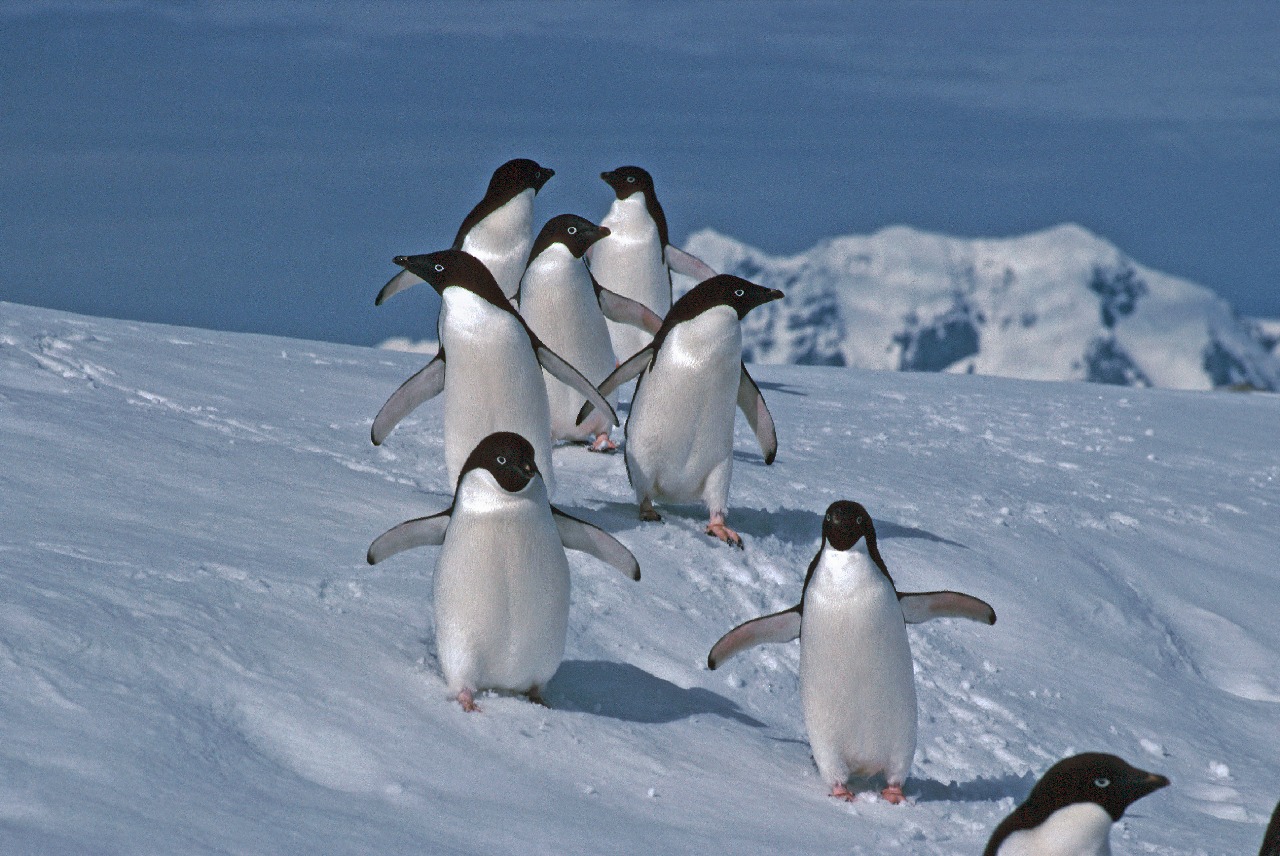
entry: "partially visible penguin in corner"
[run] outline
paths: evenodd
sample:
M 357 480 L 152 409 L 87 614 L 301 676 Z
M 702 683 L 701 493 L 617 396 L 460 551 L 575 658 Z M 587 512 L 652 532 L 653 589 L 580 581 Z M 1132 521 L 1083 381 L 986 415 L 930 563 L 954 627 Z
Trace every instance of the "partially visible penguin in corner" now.
M 768 289 L 733 275 L 721 274 L 700 283 L 674 303 L 652 341 L 622 363 L 598 388 L 606 398 L 620 385 L 639 375 L 625 430 L 625 457 L 628 477 L 638 499 L 640 520 L 661 520 L 653 505 L 655 499 L 679 502 L 702 500 L 710 512 L 706 533 L 741 548 L 742 538 L 725 524 L 733 456 L 734 405 L 742 409 L 761 447 L 766 465 L 772 464 L 778 447 L 774 423 L 761 394 L 742 360 L 741 319 L 755 307 L 783 297 L 782 291 Z M 589 400 L 576 420 L 583 423 L 593 405 Z
M 1112 826 L 1132 803 L 1170 784 L 1169 778 L 1133 767 L 1117 756 L 1100 753 L 1084 753 L 1061 760 L 1048 769 L 1032 789 L 1027 799 L 999 824 L 989 840 L 983 856 L 1110 856 L 1109 836 Z
M 592 384 L 600 384 L 619 364 L 610 339 L 606 320 L 641 328 L 651 336 L 659 330 L 662 319 L 644 305 L 601 286 L 584 263 L 583 256 L 593 244 L 610 234 L 609 230 L 573 214 L 563 214 L 548 220 L 535 240 L 519 292 L 519 311 L 530 328 L 552 349 L 580 371 Z M 584 424 L 576 424 L 576 416 L 585 402 L 585 396 L 544 372 L 550 411 L 552 439 L 586 443 L 593 451 L 607 451 L 617 448 L 609 436 L 611 426 L 606 415 L 596 410 Z M 616 407 L 616 390 L 607 400 Z
M 997 621 L 993 608 L 981 599 L 954 591 L 898 592 L 878 549 L 874 525 L 865 508 L 857 502 L 838 501 L 830 505 L 823 520 L 821 546 L 809 566 L 798 605 L 743 623 L 723 636 L 710 650 L 707 667 L 714 670 L 735 654 L 761 643 L 784 643 L 800 638 L 800 690 L 805 724 L 816 765 L 832 796 L 852 802 L 856 795 L 846 786 L 851 777 L 868 778 L 883 775 L 887 783 L 880 795 L 891 804 L 905 801 L 902 789 L 915 757 L 918 715 L 913 660 L 905 625 L 941 618 L 963 618 L 990 625 Z
M 588 256 L 592 272 L 604 287 L 641 303 L 660 317 L 665 317 L 673 302 L 671 272 L 682 274 L 701 282 L 717 273 L 699 259 L 671 245 L 665 213 L 658 200 L 652 177 L 645 169 L 635 166 L 624 166 L 601 174 L 601 178 L 614 190 L 615 198 L 601 224 L 610 234 L 590 249 Z M 652 333 L 611 321 L 608 326 L 614 349 L 621 359 L 633 354 L 650 342 Z
M 451 248 L 467 252 L 477 258 L 489 269 L 505 296 L 512 299 L 519 286 L 533 238 L 533 204 L 535 196 L 549 179 L 555 175 L 554 171 L 526 158 L 509 160 L 494 171 L 485 195 L 463 220 Z M 393 276 L 383 289 L 387 296 L 424 281 L 416 274 L 406 269 Z
M 634 580 L 640 579 L 640 567 L 629 550 L 610 535 L 551 506 L 529 441 L 517 434 L 500 431 L 485 438 L 471 452 L 456 483 L 453 505 L 441 513 L 404 522 L 375 539 L 368 550 L 367 561 L 373 565 L 412 547 L 442 546 L 434 575 L 434 605 L 437 651 L 448 690 L 466 711 L 479 711 L 475 698 L 480 691 L 491 690 L 523 694 L 536 703 L 543 704 L 542 691 L 559 666 L 565 649 L 570 597 L 570 577 L 565 548 L 587 552 Z

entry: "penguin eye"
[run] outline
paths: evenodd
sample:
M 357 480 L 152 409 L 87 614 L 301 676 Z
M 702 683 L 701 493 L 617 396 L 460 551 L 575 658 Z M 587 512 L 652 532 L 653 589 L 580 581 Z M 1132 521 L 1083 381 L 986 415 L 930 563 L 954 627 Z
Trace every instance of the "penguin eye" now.
M 825 517 L 826 522 L 834 522 L 834 516 L 830 513 L 828 513 Z
M 442 272 L 446 269 L 443 264 L 436 264 L 434 268 L 436 272 Z
M 859 525 L 863 524 L 864 520 L 863 516 L 860 515 L 856 517 L 855 522 Z
M 567 233 L 570 235 L 575 235 L 578 231 L 576 227 L 572 226 L 567 228 Z
M 635 183 L 636 179 L 634 176 L 627 176 L 627 178 L 626 179 L 628 183 Z
M 745 289 L 738 289 L 733 293 L 737 297 L 743 297 L 745 293 Z
M 1094 780 L 1094 785 L 1099 788 L 1107 788 L 1111 784 L 1110 780 L 1104 777 L 1100 777 Z
M 504 465 L 507 463 L 507 459 L 503 456 L 498 456 L 496 460 L 499 465 Z

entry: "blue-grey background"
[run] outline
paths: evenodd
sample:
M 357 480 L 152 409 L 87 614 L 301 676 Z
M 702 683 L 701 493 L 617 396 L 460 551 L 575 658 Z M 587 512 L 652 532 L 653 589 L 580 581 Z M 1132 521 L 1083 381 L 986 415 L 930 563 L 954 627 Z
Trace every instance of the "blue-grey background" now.
M 962 236 L 1005 236 L 1072 220 L 1098 233 L 1141 262 L 1214 288 L 1246 315 L 1280 316 L 1280 3 L 752 3 L 748 2 L 534 3 L 13 2 L 0 7 L 0 298 L 93 314 L 370 344 L 392 335 L 431 336 L 434 304 L 426 287 L 375 310 L 372 297 L 394 270 L 392 255 L 446 247 L 496 165 L 513 156 L 530 156 L 558 171 L 540 196 L 539 220 L 568 210 L 599 219 L 610 201 L 599 171 L 632 162 L 653 171 L 675 241 L 706 225 L 777 254 L 803 250 L 822 238 L 901 223 Z

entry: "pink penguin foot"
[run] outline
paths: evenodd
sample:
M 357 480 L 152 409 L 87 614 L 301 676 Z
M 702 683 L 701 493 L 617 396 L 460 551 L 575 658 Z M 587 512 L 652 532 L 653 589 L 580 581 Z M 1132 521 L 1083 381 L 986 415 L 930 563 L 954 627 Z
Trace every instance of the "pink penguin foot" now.
M 890 785 L 883 789 L 880 795 L 882 799 L 892 804 L 897 805 L 905 803 L 906 799 L 900 786 Z
M 741 536 L 725 524 L 722 516 L 717 515 L 712 518 L 705 531 L 707 535 L 715 537 L 728 544 L 739 547 L 740 549 L 744 548 Z
M 617 444 L 610 439 L 608 432 L 597 435 L 594 441 L 588 445 L 588 451 L 600 453 L 609 453 L 617 450 Z
M 831 792 L 829 796 L 848 802 L 852 802 L 856 801 L 856 795 L 848 789 L 844 783 L 838 783 L 832 787 Z
M 481 712 L 482 710 L 476 702 L 472 691 L 468 689 L 463 689 L 455 698 L 465 712 Z

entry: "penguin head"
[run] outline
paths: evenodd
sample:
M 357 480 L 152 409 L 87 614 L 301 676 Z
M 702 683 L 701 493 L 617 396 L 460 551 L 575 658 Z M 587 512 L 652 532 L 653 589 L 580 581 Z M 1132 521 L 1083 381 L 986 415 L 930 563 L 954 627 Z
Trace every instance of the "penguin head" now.
M 1044 774 L 1033 788 L 1025 804 L 1038 808 L 1046 817 L 1061 808 L 1077 803 L 1091 802 L 1099 805 L 1117 822 L 1129 805 L 1171 783 L 1167 777 L 1136 768 L 1117 756 L 1103 753 L 1084 753 L 1059 761 Z
M 542 166 L 530 159 L 520 158 L 508 161 L 496 169 L 491 179 L 486 195 L 490 197 L 494 196 L 513 197 L 527 189 L 533 189 L 536 194 L 555 173 L 552 169 Z
M 574 257 L 581 258 L 589 247 L 597 241 L 609 235 L 611 231 L 606 227 L 597 225 L 579 216 L 571 214 L 564 214 L 554 217 L 545 224 L 534 242 L 530 257 L 532 259 L 553 244 L 560 243 L 567 247 Z
M 539 473 L 535 460 L 535 452 L 530 442 L 521 435 L 511 432 L 498 432 L 489 435 L 478 444 L 467 459 L 459 475 L 459 484 L 467 472 L 476 469 L 486 469 L 506 492 L 515 493 L 522 491 Z
M 874 541 L 875 535 L 873 523 L 865 508 L 857 502 L 842 500 L 833 503 L 829 506 L 824 517 L 822 533 L 825 540 L 837 551 L 848 551 L 865 536 Z
M 623 166 L 611 171 L 602 172 L 601 177 L 615 192 L 617 199 L 625 199 L 637 192 L 644 192 L 652 194 L 654 188 L 651 175 L 644 168 L 633 166 Z
M 686 296 L 697 294 L 699 302 L 709 307 L 717 305 L 727 305 L 736 311 L 740 320 L 753 309 L 768 302 L 783 298 L 784 294 L 780 290 L 767 288 L 730 274 L 720 274 L 703 281 L 693 288 Z
M 487 267 L 475 257 L 465 251 L 449 249 L 426 254 L 395 257 L 393 261 L 429 283 L 441 295 L 445 288 L 451 286 L 461 286 L 486 296 L 495 289 L 501 294 L 500 289 Z

